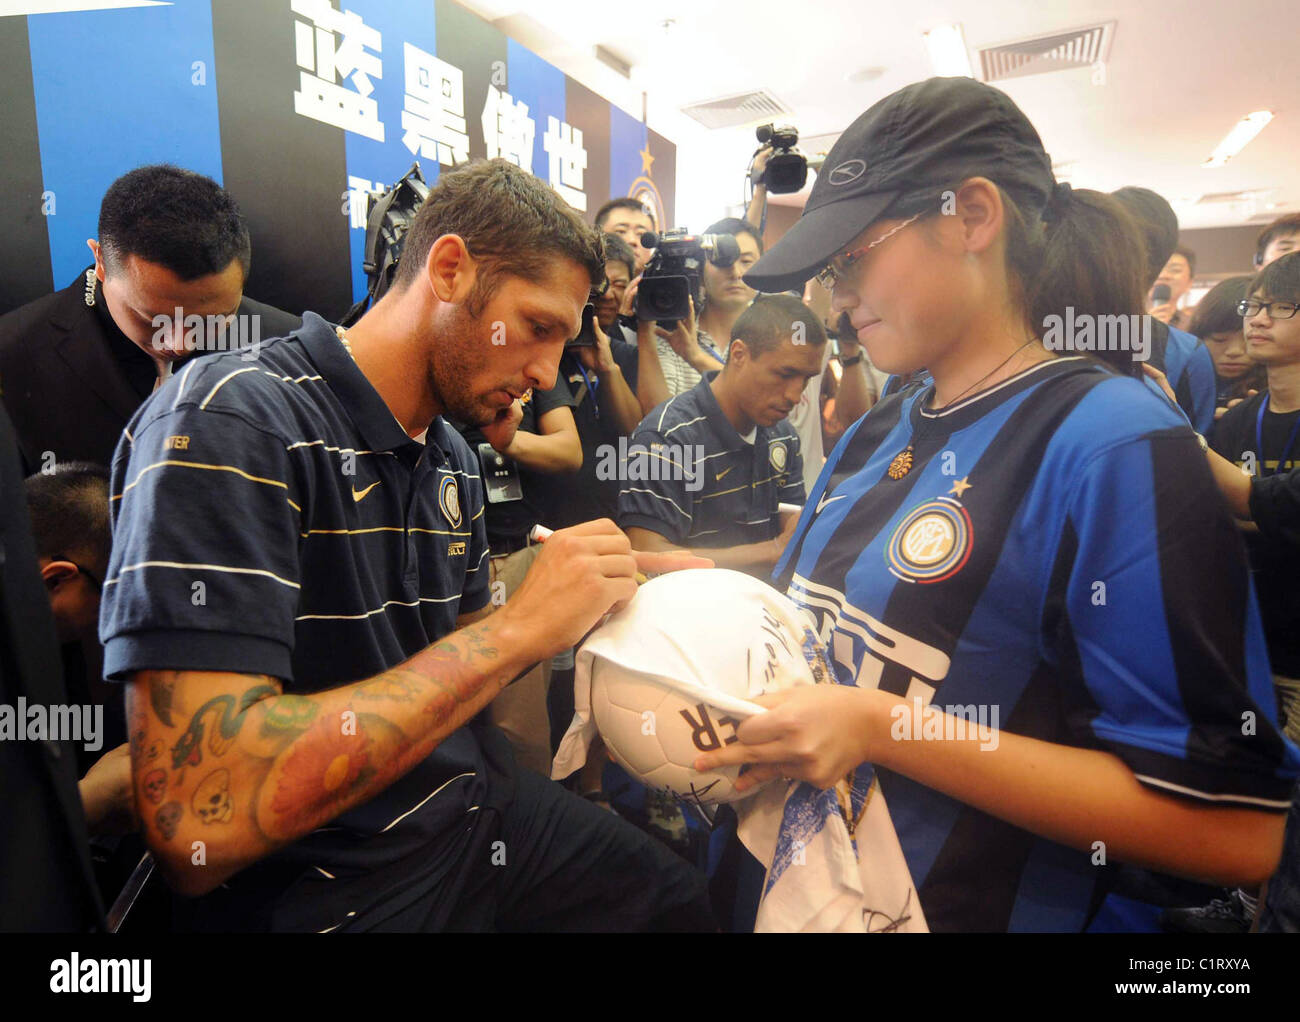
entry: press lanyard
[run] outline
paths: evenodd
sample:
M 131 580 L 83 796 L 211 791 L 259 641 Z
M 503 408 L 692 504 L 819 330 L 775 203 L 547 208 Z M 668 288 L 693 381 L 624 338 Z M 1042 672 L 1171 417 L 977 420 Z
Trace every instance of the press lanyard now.
M 1264 457 L 1262 431 L 1262 426 L 1265 414 L 1269 406 L 1269 396 L 1267 395 L 1261 404 L 1256 423 L 1256 451 L 1258 451 L 1260 475 L 1264 475 Z M 1300 415 L 1292 428 L 1286 444 L 1279 457 L 1273 474 L 1281 471 L 1289 459 L 1288 457 L 1300 431 Z
M 576 363 L 582 376 L 592 402 L 595 418 L 600 420 L 600 411 L 596 393 L 599 383 L 599 378 L 598 376 L 594 384 L 581 362 L 575 358 Z

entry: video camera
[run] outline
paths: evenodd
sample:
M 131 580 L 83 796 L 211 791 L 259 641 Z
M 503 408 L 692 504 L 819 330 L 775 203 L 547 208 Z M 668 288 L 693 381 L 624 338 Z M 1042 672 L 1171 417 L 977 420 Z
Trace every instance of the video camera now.
M 732 235 L 690 235 L 685 228 L 676 228 L 657 235 L 653 232 L 645 232 L 640 240 L 644 247 L 655 251 L 643 273 L 636 295 L 635 312 L 639 320 L 657 319 L 661 325 L 669 326 L 689 316 L 691 298 L 698 309 L 701 300 L 702 268 L 705 260 L 720 268 L 730 267 L 740 256 L 739 244 Z
M 761 180 L 753 184 L 764 183 L 770 193 L 779 194 L 799 192 L 804 186 L 807 179 L 808 164 L 805 156 L 794 149 L 798 142 L 798 132 L 793 126 L 785 125 L 777 127 L 770 123 L 759 126 L 756 130 L 756 137 L 762 146 L 771 146 L 774 150 L 767 163 Z

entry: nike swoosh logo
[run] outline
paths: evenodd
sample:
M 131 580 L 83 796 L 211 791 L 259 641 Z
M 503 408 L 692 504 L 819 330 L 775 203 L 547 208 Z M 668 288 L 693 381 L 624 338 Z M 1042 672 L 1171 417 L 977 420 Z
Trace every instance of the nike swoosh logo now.
M 734 468 L 734 466 L 730 466 L 721 472 L 717 473 L 715 477 L 715 482 L 720 480 Z
M 823 509 L 830 503 L 843 498 L 848 495 L 837 495 L 839 496 L 827 497 L 823 497 L 817 506 L 815 513 L 820 514 Z
M 379 485 L 378 481 L 358 492 L 355 486 L 352 487 L 352 496 L 355 502 L 359 503 L 369 492 Z

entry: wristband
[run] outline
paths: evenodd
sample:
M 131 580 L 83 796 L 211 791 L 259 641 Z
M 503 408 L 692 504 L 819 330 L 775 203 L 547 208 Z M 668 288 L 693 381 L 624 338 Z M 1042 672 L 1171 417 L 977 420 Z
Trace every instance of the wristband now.
M 842 357 L 839 360 L 843 369 L 857 364 L 862 361 L 863 356 L 860 351 L 858 354 L 847 359 Z

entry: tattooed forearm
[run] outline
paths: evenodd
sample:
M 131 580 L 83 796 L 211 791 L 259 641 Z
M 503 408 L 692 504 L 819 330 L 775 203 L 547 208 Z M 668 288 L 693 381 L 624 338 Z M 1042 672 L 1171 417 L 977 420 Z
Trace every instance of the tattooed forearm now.
M 262 722 L 263 732 L 279 732 L 298 733 L 310 726 L 317 714 L 319 707 L 310 697 L 285 694 L 267 700 L 264 706 L 265 715 Z
M 259 685 L 247 690 L 236 704 L 235 696 L 228 694 L 217 696 L 205 702 L 193 716 L 187 729 L 172 748 L 172 768 L 176 769 L 188 765 L 198 766 L 202 761 L 201 745 L 204 733 L 204 717 L 210 717 L 209 750 L 217 758 L 224 754 L 243 725 L 248 709 L 258 701 L 279 694 L 277 689 L 268 685 Z
M 183 811 L 181 804 L 175 800 L 162 806 L 155 815 L 155 825 L 164 838 L 169 841 L 175 837 Z
M 341 709 L 323 710 L 315 724 L 282 751 L 259 789 L 257 825 L 272 840 L 285 833 L 297 833 L 332 817 L 362 797 L 368 797 L 388 786 L 428 753 L 448 732 L 459 726 L 501 690 L 503 673 L 496 664 L 498 649 L 485 625 L 477 624 L 448 637 L 403 664 L 337 693 L 348 696 Z
M 509 626 L 493 616 L 462 629 L 388 670 L 350 685 L 304 694 L 283 694 L 273 679 L 207 672 L 141 672 L 128 691 L 137 803 L 151 810 L 145 821 L 151 844 L 174 887 L 189 895 L 205 893 L 234 873 L 379 793 L 421 761 L 442 741 L 488 703 L 526 664 L 510 651 Z M 207 846 L 207 867 L 195 871 L 181 850 L 200 837 Z
M 197 786 L 191 800 L 191 809 L 203 824 L 229 823 L 233 814 L 233 802 L 230 790 L 230 772 L 225 769 L 217 769 L 208 774 Z
M 168 727 L 173 727 L 172 714 L 176 671 L 159 672 L 150 678 L 149 683 L 150 703 L 155 713 L 163 724 Z

